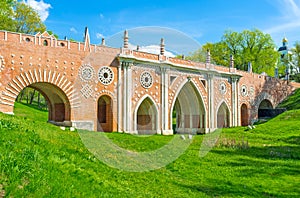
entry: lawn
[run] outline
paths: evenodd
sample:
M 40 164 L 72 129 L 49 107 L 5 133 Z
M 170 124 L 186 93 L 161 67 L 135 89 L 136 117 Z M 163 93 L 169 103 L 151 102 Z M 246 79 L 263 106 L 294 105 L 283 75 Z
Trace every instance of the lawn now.
M 184 140 L 179 136 L 139 136 L 117 133 L 101 133 L 63 130 L 56 126 L 46 123 L 47 117 L 47 112 L 16 103 L 15 108 L 15 116 L 0 114 L 0 196 L 15 197 L 300 197 L 300 110 L 294 110 L 288 111 L 265 123 L 258 125 L 252 130 L 242 127 L 223 129 L 213 149 L 205 155 L 199 156 L 200 149 L 209 135 L 195 135 L 192 140 Z M 131 172 L 109 166 L 90 152 L 82 140 L 82 134 L 90 135 L 95 141 L 104 136 L 110 141 L 124 149 L 130 150 L 133 154 L 140 152 L 151 152 L 170 144 L 175 138 L 179 149 L 188 141 L 192 142 L 181 156 L 172 162 L 158 169 L 142 172 Z M 126 166 L 134 168 L 136 161 L 128 161 Z M 109 158 L 118 160 L 118 155 L 110 152 Z

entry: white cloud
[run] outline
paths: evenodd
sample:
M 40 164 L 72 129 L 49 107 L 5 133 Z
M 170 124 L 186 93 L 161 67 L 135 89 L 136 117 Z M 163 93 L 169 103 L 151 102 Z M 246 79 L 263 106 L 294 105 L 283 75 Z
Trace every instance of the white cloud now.
M 146 46 L 139 46 L 139 51 L 145 52 L 153 54 L 160 54 L 160 46 L 158 45 L 150 45 Z M 176 55 L 169 51 L 165 50 L 165 56 L 171 57 L 175 57 Z M 133 45 L 129 43 L 129 46 L 128 47 L 133 50 L 136 50 L 137 48 L 137 46 L 135 45 Z
M 100 33 L 96 33 L 96 38 L 99 39 L 104 38 L 104 35 Z
M 72 28 L 71 26 L 70 31 L 76 34 L 79 32 L 73 27 Z
M 38 12 L 38 13 L 40 17 L 43 22 L 48 18 L 49 14 L 49 9 L 51 8 L 51 4 L 45 3 L 43 0 L 39 1 L 32 0 L 28 0 L 23 2 L 28 5 Z
M 266 30 L 266 32 L 271 33 L 269 34 L 295 30 L 293 29 L 298 29 L 300 26 L 300 9 L 299 4 L 300 6 L 300 1 L 298 0 L 279 0 L 272 2 L 282 14 L 281 19 L 280 17 L 281 23 L 277 23 L 278 25 L 271 27 Z

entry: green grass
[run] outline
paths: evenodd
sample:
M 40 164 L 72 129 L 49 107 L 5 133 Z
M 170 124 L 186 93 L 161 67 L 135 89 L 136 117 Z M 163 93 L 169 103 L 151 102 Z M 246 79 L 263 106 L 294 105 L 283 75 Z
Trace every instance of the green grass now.
M 287 110 L 291 110 L 300 109 L 300 89 L 297 89 L 293 94 L 288 97 L 280 104 L 279 105 L 278 107 L 281 108 L 286 108 Z
M 202 135 L 195 136 L 191 145 L 177 160 L 160 169 L 146 172 L 127 172 L 107 166 L 87 150 L 81 140 L 78 132 L 63 131 L 58 127 L 46 123 L 48 113 L 16 103 L 15 116 L 0 114 L 0 197 L 4 195 L 8 197 L 300 197 L 300 110 L 294 110 L 286 112 L 263 124 L 257 125 L 255 129 L 246 131 L 244 127 L 231 128 L 223 130 L 214 148 L 205 157 L 199 157 L 199 150 L 203 141 L 206 136 Z M 148 151 L 157 149 L 171 141 L 172 136 L 161 136 L 157 135 L 144 137 L 115 133 L 109 133 L 105 135 L 121 147 L 135 151 Z

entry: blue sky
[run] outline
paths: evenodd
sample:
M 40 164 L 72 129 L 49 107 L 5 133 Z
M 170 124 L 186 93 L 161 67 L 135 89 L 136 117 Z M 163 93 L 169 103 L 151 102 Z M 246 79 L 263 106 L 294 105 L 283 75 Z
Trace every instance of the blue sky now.
M 225 30 L 239 31 L 256 28 L 271 35 L 277 46 L 281 45 L 281 40 L 285 35 L 289 40 L 289 45 L 292 46 L 296 41 L 300 41 L 300 0 L 192 0 L 188 1 L 168 0 L 103 0 L 85 0 L 77 1 L 55 0 L 27 0 L 26 2 L 33 7 L 38 10 L 48 29 L 51 30 L 61 38 L 67 37 L 82 41 L 84 28 L 88 26 L 92 44 L 100 44 L 103 36 L 107 41 L 107 45 L 122 45 L 113 41 L 113 38 L 123 38 L 116 33 L 124 32 L 125 28 L 129 30 L 130 42 L 139 42 L 132 45 L 150 45 L 150 38 L 144 34 L 136 35 L 139 32 L 134 30 L 143 30 L 139 27 L 144 27 L 145 32 L 149 32 L 147 26 L 164 27 L 155 32 L 160 32 L 166 41 L 166 47 L 171 46 L 171 43 L 176 43 L 176 39 L 163 34 L 165 29 L 168 32 L 173 29 L 182 33 L 181 37 L 188 37 L 200 45 L 209 42 L 219 42 Z M 176 45 L 186 44 L 190 42 L 181 38 L 177 40 L 183 40 Z M 154 45 L 159 44 L 160 38 L 154 38 L 158 41 Z M 134 41 L 135 36 L 140 38 Z M 178 50 L 178 47 L 172 50 Z

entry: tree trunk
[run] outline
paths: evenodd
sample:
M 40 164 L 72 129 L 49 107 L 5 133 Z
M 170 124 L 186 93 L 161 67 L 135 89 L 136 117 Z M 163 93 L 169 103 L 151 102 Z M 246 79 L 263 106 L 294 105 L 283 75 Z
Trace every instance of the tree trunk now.
M 35 94 L 35 90 L 34 89 L 30 99 L 30 104 L 32 104 Z

